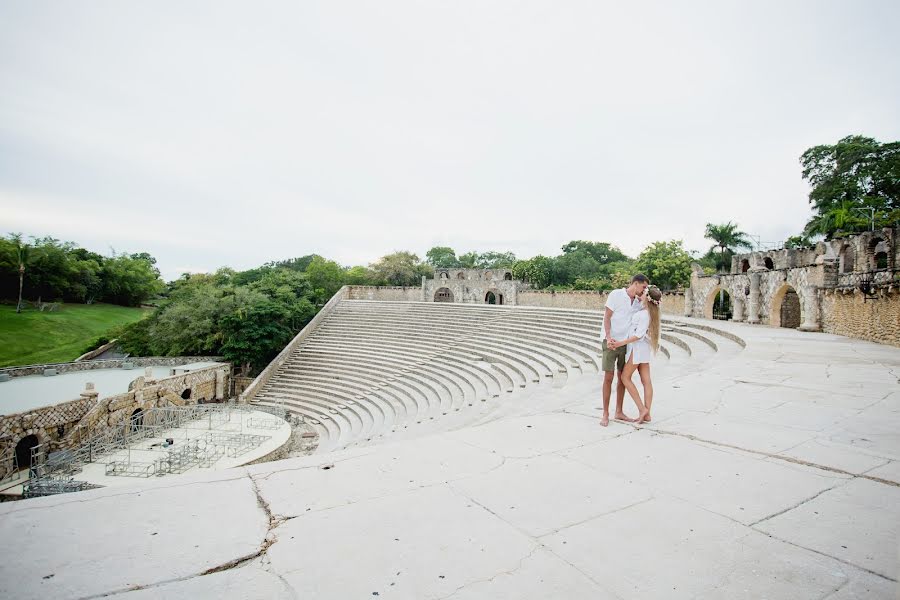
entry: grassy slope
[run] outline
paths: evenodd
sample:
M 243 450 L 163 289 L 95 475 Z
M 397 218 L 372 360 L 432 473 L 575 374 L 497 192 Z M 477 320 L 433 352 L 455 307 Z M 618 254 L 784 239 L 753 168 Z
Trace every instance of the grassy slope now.
M 79 356 L 87 345 L 116 326 L 136 321 L 150 313 L 149 309 L 132 308 L 105 304 L 84 305 L 78 304 L 64 304 L 52 312 L 41 312 L 31 309 L 15 314 L 15 306 L 0 305 L 0 366 L 22 365 L 71 361 Z

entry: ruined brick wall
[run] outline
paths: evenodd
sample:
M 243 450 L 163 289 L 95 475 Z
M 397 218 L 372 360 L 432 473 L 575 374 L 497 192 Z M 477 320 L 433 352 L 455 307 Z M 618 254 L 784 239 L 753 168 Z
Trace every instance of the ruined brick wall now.
M 863 302 L 863 295 L 857 290 L 830 290 L 825 292 L 822 299 L 823 309 L 823 328 L 825 332 L 887 344 L 900 347 L 900 288 L 881 288 L 877 293 L 880 298 Z
M 21 377 L 35 375 L 41 375 L 47 367 L 54 369 L 60 374 L 100 369 L 121 368 L 124 363 L 131 363 L 134 368 L 149 366 L 168 366 L 175 367 L 198 362 L 223 362 L 223 357 L 195 356 L 182 356 L 180 357 L 133 357 L 117 359 L 96 360 L 62 363 L 55 363 L 8 367 L 0 369 L 0 373 L 5 373 L 12 377 Z
M 229 389 L 230 366 L 215 366 L 157 380 L 147 380 L 142 376 L 134 380 L 128 392 L 100 399 L 87 397 L 15 414 L 0 416 L 0 480 L 11 471 L 14 448 L 21 439 L 29 435 L 36 435 L 40 444 L 49 443 L 49 449 L 53 451 L 77 445 L 84 439 L 110 428 L 121 427 L 126 424 L 135 410 L 174 405 L 180 406 L 200 402 L 211 402 L 225 399 Z M 187 400 L 182 395 L 190 395 Z

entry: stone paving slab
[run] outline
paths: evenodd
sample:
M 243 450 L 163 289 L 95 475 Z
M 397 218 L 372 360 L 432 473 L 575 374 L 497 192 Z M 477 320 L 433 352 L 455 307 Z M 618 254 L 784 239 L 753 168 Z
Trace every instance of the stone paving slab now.
M 722 598 L 755 600 L 759 598 L 819 598 L 845 584 L 855 571 L 844 567 L 838 562 L 754 532 L 729 519 L 671 498 L 659 498 L 567 529 L 541 539 L 551 550 L 622 598 Z M 607 540 L 614 540 L 614 547 L 603 544 Z
M 745 524 L 750 524 L 793 506 L 845 480 L 844 476 L 788 464 L 776 464 L 764 461 L 757 456 L 727 449 L 707 446 L 675 436 L 667 436 L 644 431 L 639 434 L 620 437 L 614 440 L 573 450 L 563 455 L 603 471 L 614 474 L 630 482 L 662 491 L 669 495 L 687 500 L 698 506 Z
M 232 472 L 236 479 L 148 489 L 128 493 L 115 490 L 96 490 L 92 498 L 77 499 L 76 494 L 45 499 L 41 502 L 17 502 L 0 516 L 0 539 L 4 540 L 0 564 L 0 598 L 81 598 L 195 576 L 257 552 L 267 531 L 267 519 L 258 506 L 252 483 L 248 477 Z
M 900 505 L 900 488 L 861 479 L 855 479 L 827 491 L 790 511 L 773 517 L 755 527 L 778 538 L 838 559 L 891 579 L 897 579 L 900 556 L 900 520 L 895 513 Z
M 375 595 L 392 598 L 436 598 L 448 596 L 461 587 L 489 579 L 499 573 L 515 571 L 524 559 L 539 548 L 535 541 L 494 516 L 487 510 L 444 485 L 440 485 L 381 498 L 361 501 L 329 510 L 310 513 L 285 523 L 277 529 L 278 542 L 268 551 L 271 568 L 282 576 L 301 598 L 369 598 Z
M 747 349 L 728 348 L 702 362 L 684 358 L 656 369 L 654 421 L 640 428 L 614 422 L 606 429 L 598 426 L 601 380 L 597 373 L 573 375 L 564 387 L 546 385 L 490 406 L 472 422 L 435 420 L 425 436 L 413 434 L 331 453 L 164 481 L 138 481 L 122 487 L 0 505 L 0 598 L 91 598 L 107 595 L 141 598 L 352 598 L 479 599 L 732 598 L 815 599 L 898 598 L 900 516 L 900 395 L 896 388 L 900 349 L 830 336 L 717 322 L 712 324 L 745 338 Z

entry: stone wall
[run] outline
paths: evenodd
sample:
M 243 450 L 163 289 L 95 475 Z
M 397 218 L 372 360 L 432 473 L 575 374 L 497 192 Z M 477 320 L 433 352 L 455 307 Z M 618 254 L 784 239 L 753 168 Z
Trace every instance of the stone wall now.
M 887 344 L 900 347 L 900 289 L 893 287 L 877 290 L 878 299 L 864 301 L 862 293 L 857 290 L 828 290 L 823 295 L 823 328 L 825 332 Z
M 517 298 L 517 305 L 526 306 L 534 306 L 550 308 L 582 309 L 587 310 L 603 310 L 609 293 L 605 292 L 591 291 L 559 291 L 537 290 L 518 291 Z M 685 300 L 684 292 L 666 292 L 663 297 L 660 311 L 664 314 L 681 316 L 684 312 Z
M 174 367 L 197 362 L 224 362 L 223 357 L 213 357 L 184 356 L 180 357 L 139 357 L 103 360 L 92 360 L 76 362 L 56 363 L 0 368 L 0 373 L 8 374 L 10 378 L 42 374 L 45 369 L 55 369 L 58 374 L 100 369 L 122 368 L 125 363 L 130 363 L 134 368 L 150 366 L 170 366 Z
M 404 301 L 410 302 L 415 301 L 422 301 L 422 289 L 420 286 L 412 287 L 388 286 L 346 286 L 345 298 L 352 300 Z
M 79 399 L 40 408 L 17 414 L 0 416 L 0 480 L 12 471 L 15 445 L 27 435 L 36 435 L 39 444 L 47 444 L 50 452 L 79 445 L 83 440 L 112 428 L 127 426 L 133 412 L 138 409 L 221 401 L 226 398 L 229 387 L 230 366 L 220 365 L 156 380 L 139 376 L 132 383 L 128 392 L 98 399 L 96 391 L 86 390 Z

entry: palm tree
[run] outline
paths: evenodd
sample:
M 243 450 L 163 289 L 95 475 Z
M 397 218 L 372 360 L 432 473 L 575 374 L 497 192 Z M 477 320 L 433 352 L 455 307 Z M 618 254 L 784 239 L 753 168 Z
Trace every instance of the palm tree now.
M 727 224 L 716 225 L 711 223 L 706 224 L 705 238 L 712 240 L 716 243 L 710 248 L 710 252 L 716 251 L 717 247 L 720 251 L 720 267 L 725 266 L 725 256 L 726 252 L 734 253 L 738 248 L 751 248 L 752 244 L 748 236 L 745 232 L 739 231 L 738 225 L 729 221 Z
M 813 216 L 807 224 L 805 230 L 808 235 L 825 235 L 829 240 L 836 234 L 864 231 L 867 222 L 858 212 L 859 204 L 843 199 L 839 204 L 821 212 Z
M 22 306 L 22 296 L 24 279 L 25 267 L 29 259 L 30 245 L 23 242 L 21 233 L 10 235 L 10 240 L 14 246 L 16 254 L 16 259 L 18 263 L 19 279 L 19 292 L 16 312 L 20 314 Z

